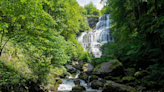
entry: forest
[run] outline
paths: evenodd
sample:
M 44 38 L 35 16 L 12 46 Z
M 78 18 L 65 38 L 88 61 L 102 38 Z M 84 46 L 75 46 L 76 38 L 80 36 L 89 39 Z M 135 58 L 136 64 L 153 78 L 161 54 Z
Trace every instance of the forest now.
M 144 76 L 142 84 L 148 84 L 163 87 L 164 83 L 164 47 L 164 30 L 163 26 L 164 20 L 164 0 L 101 0 L 100 4 L 101 3 L 105 5 L 102 10 L 99 11 L 91 2 L 83 7 L 78 4 L 76 0 L 1 0 L 0 3 L 0 92 L 42 92 L 51 89 L 51 87 L 58 88 L 58 83 L 55 79 L 59 76 L 70 75 L 67 70 L 64 66 L 74 61 L 83 61 L 90 62 L 94 67 L 99 66 L 103 63 L 107 62 L 114 59 L 118 60 L 123 64 L 125 68 L 132 68 L 138 71 L 145 72 L 149 74 L 148 78 Z M 101 48 L 103 55 L 99 58 L 94 58 L 92 54 L 84 51 L 82 45 L 75 39 L 83 32 L 89 32 L 90 29 L 88 25 L 87 17 L 98 17 L 105 14 L 111 14 L 110 18 L 112 21 L 110 22 L 111 28 L 110 27 L 112 38 L 113 36 L 116 42 L 104 44 Z M 140 82 L 136 80 L 135 82 Z

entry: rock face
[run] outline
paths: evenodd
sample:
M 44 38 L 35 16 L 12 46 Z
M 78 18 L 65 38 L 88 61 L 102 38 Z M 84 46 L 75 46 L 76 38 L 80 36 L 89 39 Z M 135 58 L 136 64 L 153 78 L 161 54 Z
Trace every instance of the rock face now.
M 103 88 L 103 91 L 101 92 L 137 92 L 133 87 L 122 85 L 124 84 L 120 84 L 113 82 L 109 81 L 111 82 L 105 84 Z
M 97 21 L 98 23 L 99 17 L 87 17 L 88 22 L 89 26 L 89 27 L 93 29 L 96 25 Z
M 86 74 L 91 75 L 94 69 L 94 66 L 89 63 L 87 63 L 83 65 L 83 72 L 88 73 Z
M 105 80 L 93 80 L 91 83 L 92 90 L 93 89 L 100 89 L 104 86 Z
M 106 62 L 101 64 L 95 68 L 93 74 L 97 75 L 101 77 L 102 76 L 110 75 L 111 76 L 120 76 L 120 75 L 124 76 L 125 75 L 122 63 L 121 62 L 120 63 L 117 59 L 112 61 Z
M 75 85 L 72 89 L 72 92 L 82 92 L 86 90 L 84 86 L 79 85 Z

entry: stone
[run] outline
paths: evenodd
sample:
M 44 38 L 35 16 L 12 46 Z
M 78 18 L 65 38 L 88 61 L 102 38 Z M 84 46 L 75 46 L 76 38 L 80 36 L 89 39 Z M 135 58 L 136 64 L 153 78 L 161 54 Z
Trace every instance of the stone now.
M 80 80 L 74 80 L 75 85 L 80 85 Z
M 78 77 L 86 82 L 88 81 L 88 77 L 90 77 L 85 73 L 80 73 L 78 76 Z
M 89 26 L 89 27 L 93 29 L 96 25 L 97 21 L 98 23 L 99 17 L 87 17 L 88 22 Z
M 137 92 L 135 89 L 135 88 L 121 84 L 110 81 L 111 82 L 105 83 L 105 84 L 103 88 L 103 91 L 101 92 Z
M 82 92 L 86 90 L 87 89 L 83 86 L 79 85 L 75 85 L 72 89 L 72 92 Z
M 88 63 L 87 63 L 83 65 L 83 72 L 88 73 L 86 74 L 91 75 L 94 69 L 94 66 L 92 64 Z
M 99 89 L 103 87 L 105 82 L 105 80 L 93 80 L 91 83 L 91 88 L 94 89 Z
M 83 61 L 77 62 L 78 61 L 74 61 L 73 63 L 72 61 L 72 66 L 77 69 L 82 71 L 82 66 L 83 68 L 84 62 Z
M 117 60 L 108 61 L 110 62 L 105 62 L 101 64 L 94 69 L 93 74 L 94 74 L 101 77 L 106 76 L 110 76 L 108 75 L 116 77 L 117 76 L 125 76 L 125 75 L 122 63 L 120 62 L 116 59 Z

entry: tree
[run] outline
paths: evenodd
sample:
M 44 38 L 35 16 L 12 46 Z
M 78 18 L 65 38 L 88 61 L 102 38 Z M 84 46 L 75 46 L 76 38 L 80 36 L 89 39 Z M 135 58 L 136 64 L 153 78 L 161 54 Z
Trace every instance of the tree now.
M 100 15 L 99 11 L 96 7 L 96 6 L 93 5 L 93 2 L 90 2 L 90 3 L 84 6 L 84 7 L 87 11 L 87 14 L 90 15 L 98 15 L 99 16 Z

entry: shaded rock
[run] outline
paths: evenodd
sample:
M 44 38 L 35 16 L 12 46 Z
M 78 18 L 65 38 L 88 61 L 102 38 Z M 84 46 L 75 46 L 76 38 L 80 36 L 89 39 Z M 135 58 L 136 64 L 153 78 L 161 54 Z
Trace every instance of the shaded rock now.
M 97 21 L 98 23 L 99 17 L 87 17 L 88 22 L 89 26 L 89 27 L 93 29 L 96 25 Z
M 73 68 L 72 65 L 65 65 L 65 69 L 66 68 L 68 72 L 72 73 L 72 71 L 76 71 L 75 70 L 74 66 Z
M 138 92 L 132 87 L 121 84 L 119 84 L 111 81 L 107 83 L 106 83 L 103 88 L 103 91 L 101 92 Z
M 80 80 L 74 80 L 75 85 L 80 85 Z
M 89 75 L 91 75 L 94 69 L 94 66 L 89 63 L 87 63 L 83 65 L 83 71 Z
M 82 66 L 83 68 L 84 62 L 83 61 L 77 62 L 78 61 L 74 61 L 73 63 L 72 61 L 72 66 L 77 69 L 82 71 Z
M 78 77 L 86 82 L 88 81 L 88 77 L 90 77 L 85 73 L 80 73 Z
M 109 76 L 105 76 L 106 81 L 107 80 L 111 80 L 118 83 L 122 83 L 121 77 L 115 77 Z
M 90 81 L 97 80 L 98 80 L 98 76 L 94 75 L 91 75 L 90 80 Z
M 126 84 L 126 83 L 133 82 L 137 79 L 134 77 L 128 76 L 126 76 L 122 78 L 122 82 Z
M 129 68 L 124 70 L 128 77 L 129 76 L 134 76 L 135 72 L 136 72 L 135 68 Z
M 91 88 L 94 89 L 99 89 L 103 87 L 105 82 L 105 80 L 93 80 L 91 83 Z
M 122 63 L 121 62 L 120 63 L 117 59 L 112 61 L 106 62 L 101 64 L 95 68 L 93 74 L 100 76 L 100 77 L 108 75 L 113 76 L 121 76 L 119 75 L 124 76 L 125 75 Z
M 82 92 L 86 90 L 84 86 L 79 85 L 75 85 L 72 89 L 72 92 Z

